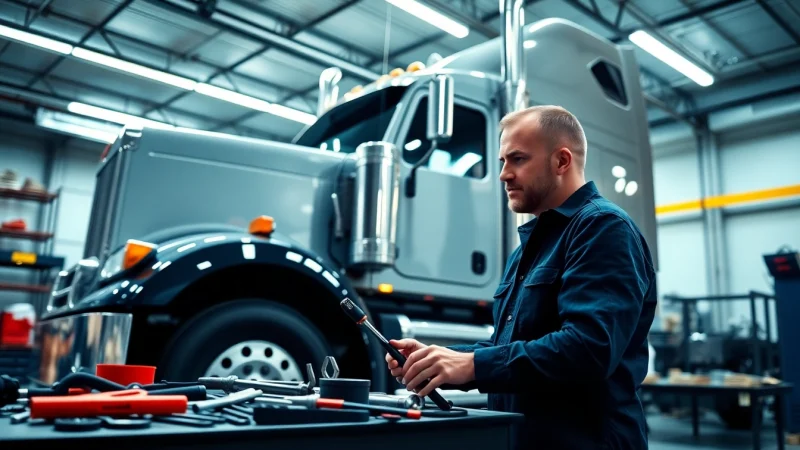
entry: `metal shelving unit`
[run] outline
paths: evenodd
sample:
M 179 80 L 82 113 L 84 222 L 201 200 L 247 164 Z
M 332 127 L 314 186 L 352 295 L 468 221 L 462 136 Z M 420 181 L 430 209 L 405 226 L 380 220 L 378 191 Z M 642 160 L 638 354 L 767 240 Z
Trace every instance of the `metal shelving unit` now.
M 0 250 L 0 267 L 7 267 L 31 270 L 36 271 L 32 283 L 7 282 L 0 279 L 0 292 L 7 291 L 26 292 L 32 294 L 32 303 L 38 315 L 42 312 L 52 287 L 55 272 L 63 269 L 65 258 L 52 255 L 56 221 L 58 214 L 58 200 L 61 192 L 43 192 L 18 189 L 0 188 L 0 199 L 37 202 L 41 205 L 38 223 L 42 229 L 32 230 L 26 229 L 0 228 L 0 239 L 5 243 Z M 23 251 L 17 245 L 7 243 L 8 240 L 34 242 L 34 251 Z

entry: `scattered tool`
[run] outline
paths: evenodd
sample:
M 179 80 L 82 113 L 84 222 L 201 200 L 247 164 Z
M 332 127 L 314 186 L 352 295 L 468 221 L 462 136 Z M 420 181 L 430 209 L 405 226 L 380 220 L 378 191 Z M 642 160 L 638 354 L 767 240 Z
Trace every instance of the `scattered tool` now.
M 282 395 L 291 395 L 300 396 L 313 394 L 316 382 L 316 378 L 311 364 L 307 364 L 308 383 L 278 380 L 261 381 L 249 380 L 242 380 L 233 375 L 224 378 L 216 377 L 200 377 L 197 382 L 208 389 L 218 389 L 227 392 L 233 392 L 244 389 L 257 389 L 261 391 L 265 394 Z
M 97 416 L 143 414 L 161 415 L 186 412 L 188 401 L 186 396 L 174 395 L 167 395 L 159 396 L 149 395 L 143 389 L 128 390 L 60 397 L 32 397 L 29 402 L 30 406 L 30 418 L 47 418 L 92 417 Z
M 425 405 L 425 398 L 415 394 L 411 394 L 407 396 L 392 395 L 380 393 L 369 393 L 369 404 L 373 405 L 386 406 L 400 408 L 422 410 Z
M 467 411 L 462 409 L 445 411 L 406 409 L 352 402 L 339 399 L 321 398 L 315 395 L 300 397 L 286 397 L 283 399 L 278 399 L 261 397 L 254 399 L 257 403 L 287 406 L 286 401 L 290 401 L 292 406 L 301 406 L 310 409 L 337 409 L 360 410 L 368 411 L 372 415 L 382 416 L 387 414 L 414 419 L 418 419 L 424 416 L 437 417 L 454 417 L 466 415 Z
M 245 389 L 245 390 L 230 394 L 225 397 L 197 402 L 191 405 L 192 410 L 196 413 L 203 411 L 210 410 L 236 404 L 243 403 L 256 398 L 263 394 L 262 390 L 252 389 Z
M 384 348 L 401 366 L 405 364 L 406 358 L 394 347 L 388 341 L 369 321 L 366 314 L 348 298 L 346 298 L 339 303 L 345 313 L 359 325 L 370 331 L 380 342 Z M 432 390 L 428 396 L 442 411 L 449 411 L 453 406 L 436 390 Z M 428 382 L 422 382 L 419 387 L 422 388 L 426 386 Z

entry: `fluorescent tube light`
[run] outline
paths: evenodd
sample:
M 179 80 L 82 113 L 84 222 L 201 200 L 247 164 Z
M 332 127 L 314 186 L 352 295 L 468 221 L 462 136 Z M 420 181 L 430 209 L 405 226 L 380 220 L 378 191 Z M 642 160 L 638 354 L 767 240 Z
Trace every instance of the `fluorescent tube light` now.
M 714 83 L 714 79 L 712 75 L 697 66 L 653 37 L 645 31 L 640 30 L 629 35 L 629 40 L 633 43 L 663 62 L 672 67 L 701 86 L 706 87 Z
M 198 93 L 209 96 L 260 111 L 272 114 L 306 124 L 310 124 L 316 122 L 316 116 L 304 112 L 280 105 L 272 103 L 222 88 L 204 83 L 198 83 L 194 89 Z
M 63 54 L 69 54 L 73 50 L 73 46 L 62 42 L 34 34 L 12 28 L 0 25 L 0 35 L 14 40 L 33 45 L 55 52 Z
M 112 143 L 117 137 L 119 133 L 118 127 L 109 125 L 69 114 L 51 111 L 43 108 L 38 108 L 36 115 L 36 125 L 48 129 L 102 143 Z
M 385 0 L 389 3 L 450 34 L 458 38 L 463 38 L 467 36 L 469 32 L 468 27 L 414 0 Z
M 102 65 L 150 79 L 175 86 L 183 89 L 192 90 L 197 83 L 193 80 L 152 69 L 82 48 L 76 47 L 72 52 L 73 56 Z
M 195 86 L 194 90 L 199 93 L 205 95 L 260 111 L 268 112 L 271 105 L 269 102 L 252 97 L 229 90 L 204 83 L 200 83 Z
M 171 125 L 123 113 L 77 102 L 70 102 L 67 108 L 71 113 L 79 114 L 128 126 L 139 127 L 166 128 L 175 128 Z

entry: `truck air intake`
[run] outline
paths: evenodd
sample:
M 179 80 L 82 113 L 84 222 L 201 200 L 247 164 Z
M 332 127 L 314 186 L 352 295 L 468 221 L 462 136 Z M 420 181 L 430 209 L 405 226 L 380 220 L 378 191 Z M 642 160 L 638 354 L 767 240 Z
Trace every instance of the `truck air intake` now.
M 351 239 L 350 264 L 363 269 L 374 269 L 394 264 L 396 256 L 396 232 L 400 174 L 399 153 L 394 145 L 384 142 L 367 142 L 360 145 L 355 151 L 356 167 L 353 218 Z

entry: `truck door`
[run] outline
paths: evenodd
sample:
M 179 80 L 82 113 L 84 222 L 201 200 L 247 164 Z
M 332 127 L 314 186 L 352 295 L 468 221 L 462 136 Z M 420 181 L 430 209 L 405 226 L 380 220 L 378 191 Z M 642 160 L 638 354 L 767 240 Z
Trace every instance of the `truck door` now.
M 398 218 L 397 238 L 398 252 L 395 268 L 399 275 L 407 278 L 474 286 L 484 286 L 495 279 L 500 257 L 498 250 L 502 247 L 499 181 L 496 172 L 496 114 L 481 104 L 457 96 L 455 102 L 453 136 L 449 142 L 438 145 L 427 162 L 417 170 L 416 196 L 410 199 L 405 196 L 405 181 L 413 164 L 420 160 L 430 148 L 431 144 L 426 138 L 427 104 L 427 89 L 421 89 L 410 100 L 410 112 L 399 126 L 396 143 L 402 154 L 402 176 Z

